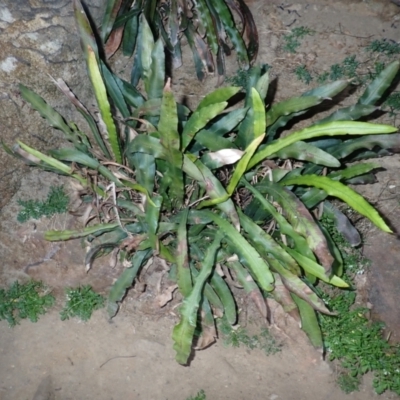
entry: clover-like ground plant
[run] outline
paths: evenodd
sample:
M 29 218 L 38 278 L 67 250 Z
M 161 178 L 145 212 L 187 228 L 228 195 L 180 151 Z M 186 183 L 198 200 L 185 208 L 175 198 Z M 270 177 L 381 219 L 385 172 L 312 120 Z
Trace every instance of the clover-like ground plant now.
M 63 131 L 72 146 L 41 153 L 20 141 L 12 148 L 3 145 L 8 152 L 34 165 L 74 178 L 80 186 L 79 193 L 92 208 L 86 209 L 87 226 L 77 231 L 48 231 L 45 236 L 47 240 L 55 241 L 85 238 L 90 247 L 85 260 L 88 269 L 96 256 L 118 248 L 127 266 L 108 293 L 108 312 L 112 318 L 117 312 L 119 304 L 144 265 L 151 259 L 160 258 L 169 266 L 169 278 L 175 280 L 183 300 L 179 310 L 180 318 L 172 333 L 178 363 L 187 364 L 195 336 L 197 348 L 207 347 L 216 337 L 215 317 L 222 317 L 232 325 L 238 321 L 238 309 L 230 285 L 234 282 L 255 302 L 263 318 L 267 317 L 266 294 L 275 298 L 292 317 L 298 320 L 314 346 L 322 348 L 323 344 L 317 313 L 333 314 L 317 294 L 314 287 L 321 281 L 347 290 L 350 286 L 341 278 L 342 262 L 340 254 L 327 231 L 320 225 L 316 211 L 330 213 L 340 228 L 355 245 L 359 239 L 348 220 L 326 200 L 331 197 L 340 199 L 384 231 L 390 233 L 391 229 L 370 204 L 346 183 L 352 180 L 367 181 L 378 163 L 345 164 L 355 157 L 367 157 L 382 149 L 398 147 L 399 136 L 395 127 L 353 120 L 370 115 L 398 72 L 399 62 L 394 62 L 384 69 L 366 89 L 355 105 L 334 112 L 322 120 L 316 120 L 304 129 L 289 128 L 295 118 L 300 119 L 309 110 L 334 97 L 349 85 L 349 81 L 338 81 L 313 89 L 302 95 L 271 105 L 265 104 L 270 78 L 260 66 L 252 69 L 245 92 L 244 104 L 227 109 L 228 103 L 241 89 L 236 87 L 222 87 L 206 95 L 193 112 L 175 101 L 170 82 L 165 76 L 164 45 L 159 40 L 141 54 L 146 94 L 141 94 L 129 83 L 116 76 L 102 60 L 88 20 L 79 0 L 74 0 L 74 7 L 89 76 L 100 114 L 100 125 L 61 80 L 56 83 L 86 120 L 91 130 L 90 134 L 65 121 L 62 116 L 39 96 L 24 86 L 20 86 L 22 96 L 55 128 Z M 224 271 L 226 279 L 218 271 Z

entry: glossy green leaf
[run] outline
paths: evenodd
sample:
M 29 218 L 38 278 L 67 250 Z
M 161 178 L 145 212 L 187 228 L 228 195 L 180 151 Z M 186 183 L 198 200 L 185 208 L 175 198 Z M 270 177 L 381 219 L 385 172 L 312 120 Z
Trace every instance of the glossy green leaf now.
M 302 254 L 315 261 L 314 255 L 307 243 L 305 238 L 299 235 L 293 228 L 283 215 L 279 213 L 276 209 L 265 197 L 261 192 L 260 184 L 256 188 L 245 180 L 243 178 L 241 182 L 245 185 L 245 186 L 253 195 L 259 202 L 261 206 L 269 213 L 273 216 L 279 226 L 279 229 L 281 233 L 290 237 L 294 241 L 295 249 Z M 268 188 L 264 188 L 263 192 L 267 193 Z
M 122 165 L 122 155 L 120 145 L 120 140 L 118 132 L 112 116 L 110 104 L 108 100 L 106 88 L 103 81 L 95 55 L 92 49 L 88 47 L 87 64 L 90 78 L 101 116 L 104 123 L 107 129 L 108 136 L 112 151 L 116 162 Z
M 268 316 L 268 312 L 265 300 L 261 291 L 258 286 L 255 282 L 250 274 L 246 269 L 240 262 L 236 261 L 230 261 L 228 265 L 234 272 L 237 282 L 242 286 L 249 298 L 251 298 L 260 312 L 262 316 L 266 319 Z
M 239 219 L 233 202 L 227 193 L 221 182 L 215 176 L 199 159 L 194 162 L 190 160 L 190 158 L 185 156 L 184 158 L 183 167 L 184 171 L 192 178 L 198 181 L 199 185 L 206 190 L 207 195 L 212 199 L 219 199 L 224 198 L 228 199 L 222 202 L 217 202 L 217 207 L 226 214 L 236 228 L 239 229 Z
M 304 300 L 316 310 L 328 315 L 336 315 L 329 311 L 322 300 L 315 294 L 313 290 L 296 275 L 291 272 L 284 267 L 279 261 L 274 258 L 270 256 L 265 252 L 265 254 L 262 254 L 267 261 L 270 265 L 272 270 L 280 275 L 282 281 L 286 287 L 290 292 L 295 294 L 299 297 Z
M 196 133 L 206 125 L 210 121 L 224 110 L 227 105 L 227 102 L 221 102 L 219 103 L 215 103 L 195 111 L 190 117 L 186 124 L 182 133 L 182 150 L 185 150 L 194 137 Z
M 316 123 L 317 124 L 325 123 L 335 121 L 348 121 L 357 120 L 363 117 L 371 114 L 378 109 L 377 107 L 370 105 L 357 104 L 349 107 L 342 108 L 336 111 L 327 117 L 321 120 Z
M 262 249 L 261 251 L 264 251 L 270 254 L 289 270 L 296 275 L 300 275 L 301 271 L 297 263 L 293 257 L 283 248 L 266 232 L 248 217 L 240 211 L 239 213 L 240 221 L 243 228 L 248 234 L 248 240 L 257 250 Z
M 398 73 L 400 65 L 400 62 L 396 60 L 388 65 L 367 87 L 365 91 L 358 101 L 358 104 L 367 105 L 374 105 L 383 95 L 389 87 Z
M 106 87 L 107 92 L 112 99 L 115 105 L 121 113 L 124 118 L 130 117 L 130 111 L 125 101 L 125 99 L 117 80 L 118 78 L 112 73 L 104 62 L 100 61 L 101 71 L 104 78 L 104 83 Z
M 157 233 L 159 224 L 160 216 L 162 201 L 162 196 L 158 195 L 153 195 L 151 203 L 148 200 L 145 204 L 145 220 L 147 224 L 148 229 L 147 233 L 149 242 L 151 243 L 152 247 L 157 252 L 159 248 L 158 238 Z
M 80 0 L 73 0 L 73 6 L 75 18 L 78 27 L 79 33 L 81 39 L 81 43 L 82 49 L 87 58 L 87 51 L 90 47 L 94 52 L 98 60 L 99 58 L 99 54 L 97 45 L 94 33 L 91 27 L 91 24 L 88 18 L 84 8 Z
M 107 41 L 108 37 L 110 34 L 112 29 L 119 10 L 121 6 L 122 0 L 107 0 L 106 7 L 103 16 L 103 21 L 102 21 L 100 34 L 103 44 Z
M 43 98 L 22 84 L 19 84 L 19 89 L 20 93 L 24 100 L 30 103 L 41 115 L 44 118 L 48 121 L 51 127 L 58 129 L 64 132 L 67 136 L 72 134 L 71 128 L 67 124 L 62 116 L 53 108 L 46 103 Z
M 206 200 L 200 203 L 199 207 L 205 207 L 216 204 L 221 203 L 227 200 L 233 193 L 236 187 L 246 170 L 248 164 L 251 158 L 261 142 L 264 138 L 264 133 L 260 136 L 255 138 L 245 151 L 244 155 L 241 157 L 234 170 L 234 172 L 226 189 L 226 194 L 219 198 L 214 198 L 210 200 Z
M 232 15 L 229 9 L 224 1 L 213 1 L 212 3 L 225 30 L 228 36 L 236 51 L 239 63 L 246 69 L 249 67 L 249 61 L 246 46 L 238 30 L 235 25 Z
M 169 85 L 165 87 L 162 100 L 160 118 L 158 126 L 158 131 L 160 135 L 160 140 L 162 145 L 168 149 L 174 149 L 179 150 L 180 146 L 180 139 L 178 131 L 178 119 L 177 108 L 175 100 Z
M 143 77 L 145 81 L 149 79 L 151 74 L 152 53 L 154 46 L 154 38 L 146 16 L 142 13 L 140 23 L 139 34 L 140 42 L 139 40 L 140 48 L 140 60 L 143 73 Z M 146 84 L 149 85 L 149 83 Z
M 259 78 L 256 84 L 255 88 L 259 94 L 260 97 L 264 104 L 265 99 L 267 95 L 268 90 L 270 81 L 269 76 L 269 72 L 267 71 Z
M 316 255 L 321 263 L 324 267 L 327 274 L 331 274 L 331 267 L 334 260 L 330 253 L 326 239 L 312 215 L 300 200 L 291 191 L 283 189 L 280 185 L 272 182 L 266 182 L 264 187 L 267 192 L 282 208 L 288 221 L 289 221 L 295 232 L 296 232 L 306 239 L 308 246 Z M 288 179 L 284 181 L 291 181 Z
M 278 273 L 274 272 L 273 274 L 275 279 L 275 287 L 271 294 L 275 301 L 277 301 L 282 307 L 284 311 L 290 315 L 300 324 L 301 320 L 298 308 L 291 295 L 290 291 L 284 285 L 280 276 Z
M 226 86 L 228 87 L 221 87 L 206 95 L 199 104 L 196 110 L 197 111 L 209 106 L 227 101 L 228 100 L 240 91 L 240 88 L 231 86 Z
M 46 155 L 26 145 L 19 140 L 17 146 L 20 146 L 24 151 L 33 156 L 37 159 L 41 161 L 50 166 L 56 170 L 62 173 L 70 176 L 78 180 L 83 186 L 87 186 L 88 184 L 87 180 L 78 174 L 73 172 L 71 167 L 56 159 L 52 157 Z M 13 149 L 13 152 L 17 154 L 17 150 Z
M 398 152 L 400 148 L 400 134 L 392 134 L 388 135 L 374 135 L 352 139 L 343 142 L 335 146 L 330 149 L 331 153 L 338 158 L 342 158 L 346 157 L 356 151 L 362 149 L 367 149 L 372 150 L 375 146 L 384 149 L 392 149 Z
M 139 107 L 144 103 L 144 99 L 142 95 L 134 86 L 122 79 L 121 79 L 115 75 L 114 74 L 114 79 L 119 87 L 125 99 L 126 103 L 135 108 Z
M 202 57 L 196 45 L 196 35 L 198 35 L 192 21 L 182 16 L 183 19 L 186 19 L 186 28 L 183 32 L 187 39 L 189 45 L 192 51 L 193 60 L 198 80 L 203 81 L 206 75 L 205 70 L 208 61 L 204 59 L 204 53 Z M 177 44 L 176 49 L 179 48 Z
M 188 250 L 187 231 L 187 220 L 188 210 L 186 209 L 182 214 L 179 223 L 178 231 L 177 236 L 178 243 L 176 253 L 177 276 L 177 280 L 178 286 L 180 291 L 184 297 L 188 297 L 192 289 L 192 279 L 189 266 Z
M 144 79 L 145 89 L 148 95 L 148 99 L 157 98 L 161 98 L 163 94 L 163 90 L 165 81 L 165 61 L 164 46 L 162 40 L 158 39 L 154 45 L 151 54 L 151 65 L 150 70 L 144 74 Z
M 176 352 L 176 360 L 181 364 L 186 364 L 190 355 L 194 335 L 197 324 L 198 315 L 198 311 L 200 304 L 203 290 L 205 283 L 212 272 L 216 253 L 220 245 L 222 234 L 218 234 L 215 238 L 208 250 L 205 258 L 202 264 L 200 272 L 191 290 L 185 297 L 183 301 L 183 304 L 180 309 L 181 318 L 179 323 L 174 327 L 172 337 L 174 341 L 174 345 L 173 347 Z
M 326 273 L 323 267 L 314 261 L 304 256 L 292 249 L 284 245 L 284 248 L 290 256 L 291 255 L 295 259 L 304 270 L 310 273 L 325 282 L 337 287 L 344 288 L 348 288 L 349 286 L 348 284 L 336 275 L 329 277 Z
M 210 11 L 207 5 L 205 0 L 199 0 L 196 2 L 197 10 L 197 14 L 199 21 L 205 32 L 207 32 L 206 39 L 211 51 L 215 55 L 217 55 L 219 46 L 218 42 L 218 38 Z
M 136 180 L 141 186 L 145 188 L 148 193 L 152 193 L 154 188 L 155 181 L 156 169 L 155 157 L 151 154 L 147 154 L 144 152 L 139 152 L 130 155 L 129 160 L 130 165 L 135 169 L 135 176 Z M 143 136 L 144 138 L 148 138 L 148 136 Z M 136 137 L 138 138 L 143 135 Z
M 204 288 L 204 295 L 212 306 L 216 309 L 220 310 L 222 313 L 224 309 L 224 307 L 220 299 L 213 288 L 212 287 L 208 282 L 206 282 Z M 197 279 L 199 272 L 191 263 L 190 267 L 191 273 L 195 280 Z
M 223 305 L 224 314 L 229 324 L 234 325 L 237 321 L 237 310 L 235 301 L 230 289 L 228 285 L 222 277 L 218 273 L 214 271 L 211 277 L 210 282 L 211 285 L 220 299 Z
M 115 28 L 119 23 L 123 24 L 125 23 L 123 40 L 122 41 L 122 49 L 124 56 L 131 57 L 135 49 L 138 37 L 139 27 L 139 15 L 141 11 L 142 4 L 142 0 L 135 1 L 131 10 L 127 12 L 120 17 L 126 17 L 126 19 L 118 22 L 119 17 L 114 25 Z
M 249 164 L 249 169 L 271 155 L 292 144 L 298 141 L 324 136 L 353 135 L 365 135 L 396 132 L 397 128 L 388 125 L 367 123 L 366 122 L 344 121 L 335 121 L 306 128 L 274 141 L 265 147 L 259 150 L 253 157 Z
M 167 155 L 165 169 L 163 172 L 165 186 L 163 192 L 179 207 L 178 205 L 183 203 L 184 197 L 184 182 L 182 170 L 183 156 L 179 150 L 180 146 L 180 139 L 178 131 L 178 120 L 177 107 L 173 95 L 168 86 L 167 86 L 164 91 L 161 107 L 161 113 L 158 128 L 160 136 L 160 142 L 166 149 Z
M 323 99 L 329 99 L 335 96 L 347 87 L 350 81 L 345 80 L 341 80 L 318 87 L 310 90 L 302 94 L 301 98 L 302 97 L 314 96 Z M 287 115 L 279 117 L 277 121 L 271 126 L 267 129 L 268 141 L 273 140 L 278 129 L 279 129 L 287 125 L 289 121 L 306 113 L 308 109 L 307 109 Z
M 49 151 L 49 154 L 59 160 L 72 162 L 77 163 L 84 166 L 97 171 L 112 182 L 114 182 L 117 186 L 122 187 L 123 185 L 121 181 L 112 173 L 112 171 L 103 165 L 96 159 L 80 151 L 73 148 L 61 148 L 63 149 Z
M 91 235 L 99 235 L 105 232 L 111 231 L 120 226 L 118 223 L 106 223 L 104 224 L 99 224 L 95 225 L 79 230 L 65 230 L 61 231 L 51 230 L 46 232 L 44 236 L 45 240 L 52 241 L 70 240 L 73 239 L 82 238 Z
M 336 197 L 342 200 L 355 210 L 369 219 L 378 227 L 384 231 L 392 234 L 392 231 L 379 214 L 376 209 L 372 206 L 359 194 L 341 182 L 335 181 L 330 178 L 323 176 L 308 175 L 304 176 L 300 176 L 285 180 L 285 186 L 296 185 L 314 186 L 325 191 L 328 195 Z
M 308 109 L 316 105 L 321 103 L 324 99 L 320 97 L 312 96 L 301 96 L 288 99 L 274 105 L 267 111 L 266 116 L 266 126 L 268 127 L 274 124 L 281 116 L 285 116 L 301 111 Z
M 334 180 L 347 180 L 360 175 L 366 174 L 375 169 L 380 168 L 380 165 L 376 163 L 358 163 L 351 166 L 342 170 L 334 171 L 328 174 L 328 177 Z M 301 196 L 301 201 L 305 204 L 308 209 L 311 209 L 325 199 L 328 195 L 325 191 L 315 187 L 312 187 Z M 285 181 L 286 177 L 285 176 L 280 183 L 282 183 Z
M 258 91 L 254 88 L 252 88 L 252 94 L 251 92 L 252 100 L 252 105 L 254 114 L 253 127 L 253 138 L 255 139 L 261 136 L 265 137 L 266 123 L 266 118 L 265 107 L 261 97 Z
M 339 167 L 341 164 L 337 159 L 327 152 L 322 150 L 317 147 L 310 144 L 302 141 L 298 141 L 280 150 L 276 153 L 271 155 L 269 158 L 294 159 L 311 162 L 313 163 L 330 167 Z
M 227 221 L 216 214 L 209 211 L 197 211 L 192 214 L 202 216 L 203 215 L 212 219 L 225 234 L 228 239 L 239 256 L 242 262 L 248 266 L 254 275 L 260 285 L 264 290 L 269 291 L 273 290 L 273 277 L 268 266 L 259 254 L 237 230 Z
M 300 314 L 302 329 L 306 333 L 312 344 L 315 348 L 323 349 L 323 341 L 321 329 L 315 311 L 309 303 L 299 297 L 295 294 L 292 294 L 292 297 L 296 304 L 299 310 Z
M 107 310 L 110 318 L 112 318 L 117 314 L 119 306 L 119 302 L 123 299 L 125 295 L 127 290 L 132 286 L 135 279 L 140 269 L 148 260 L 152 254 L 152 249 L 145 250 L 137 250 L 131 260 L 131 266 L 125 269 L 121 274 L 116 281 L 112 286 L 109 293 L 108 298 Z

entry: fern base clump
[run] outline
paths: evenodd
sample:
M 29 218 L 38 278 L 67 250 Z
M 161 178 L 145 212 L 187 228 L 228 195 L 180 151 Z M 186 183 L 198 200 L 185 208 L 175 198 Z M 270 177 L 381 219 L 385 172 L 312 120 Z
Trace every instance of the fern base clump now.
M 263 319 L 267 316 L 267 295 L 273 297 L 302 327 L 315 347 L 324 347 L 319 315 L 335 315 L 340 311 L 325 302 L 318 289 L 321 282 L 342 289 L 351 289 L 343 273 L 344 260 L 331 234 L 318 219 L 322 214 L 331 216 L 335 224 L 351 243 L 357 242 L 355 230 L 344 214 L 329 202 L 329 198 L 338 198 L 388 234 L 392 231 L 375 209 L 348 184 L 355 178 L 360 182 L 367 181 L 379 165 L 374 162 L 350 164 L 354 159 L 368 158 L 381 149 L 391 149 L 400 139 L 394 126 L 355 121 L 370 115 L 398 73 L 400 62 L 394 61 L 379 73 L 352 107 L 343 108 L 301 130 L 289 128 L 296 119 L 307 118 L 307 113 L 342 92 L 350 83 L 345 80 L 329 83 L 292 98 L 271 105 L 265 103 L 269 88 L 268 70 L 262 66 L 250 69 L 244 89 L 232 86 L 222 87 L 206 95 L 194 111 L 176 102 L 170 80 L 166 78 L 164 43 L 160 40 L 154 41 L 149 30 L 143 29 L 142 34 L 146 49 L 140 53 L 140 75 L 146 93 L 139 92 L 133 83 L 125 81 L 111 71 L 104 60 L 82 5 L 74 0 L 75 12 L 90 80 L 101 118 L 101 123 L 77 99 L 63 81 L 57 80 L 57 85 L 86 120 L 89 128 L 88 133 L 69 123 L 40 97 L 25 86 L 20 85 L 21 96 L 57 129 L 61 130 L 73 146 L 42 153 L 19 141 L 12 149 L 3 144 L 6 151 L 39 167 L 72 177 L 76 180 L 87 224 L 83 229 L 71 231 L 48 231 L 45 236 L 50 241 L 84 239 L 88 249 L 85 262 L 87 271 L 96 257 L 115 251 L 126 267 L 109 292 L 107 307 L 110 317 L 114 317 L 124 296 L 146 264 L 157 258 L 167 266 L 182 298 L 179 321 L 172 332 L 177 361 L 183 365 L 188 362 L 195 336 L 199 348 L 207 347 L 218 334 L 214 316 L 223 317 L 230 326 L 237 323 L 238 311 L 232 285 L 238 286 L 254 301 Z M 240 92 L 244 99 L 244 104 L 234 102 Z M 115 110 L 122 116 L 122 124 L 117 124 Z

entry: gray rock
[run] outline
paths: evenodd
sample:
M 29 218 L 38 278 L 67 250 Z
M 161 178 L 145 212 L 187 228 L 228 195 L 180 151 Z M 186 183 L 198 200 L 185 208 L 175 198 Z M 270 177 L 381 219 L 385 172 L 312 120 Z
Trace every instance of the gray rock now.
M 82 59 L 78 36 L 73 14 L 72 4 L 71 0 L 6 0 L 1 2 L 0 13 L 0 139 L 10 146 L 18 140 L 40 150 L 56 146 L 62 142 L 62 135 L 54 131 L 19 95 L 18 84 L 22 83 L 35 91 L 43 97 L 69 120 L 76 119 L 75 114 L 69 103 L 53 84 L 49 76 L 64 79 L 83 101 L 92 98 L 84 64 Z M 18 189 L 22 176 L 28 169 L 20 162 L 0 150 L 0 210 Z M 95 18 L 101 15 L 100 9 L 105 0 L 91 0 L 88 7 Z

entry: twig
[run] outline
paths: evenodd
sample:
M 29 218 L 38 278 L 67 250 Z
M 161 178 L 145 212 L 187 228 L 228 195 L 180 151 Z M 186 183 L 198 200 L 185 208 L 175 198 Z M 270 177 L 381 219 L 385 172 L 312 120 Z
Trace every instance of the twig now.
M 116 356 L 112 357 L 107 360 L 102 364 L 101 364 L 99 368 L 101 368 L 110 361 L 114 359 L 121 358 L 133 358 L 137 356 L 135 355 L 131 355 L 133 356 Z

